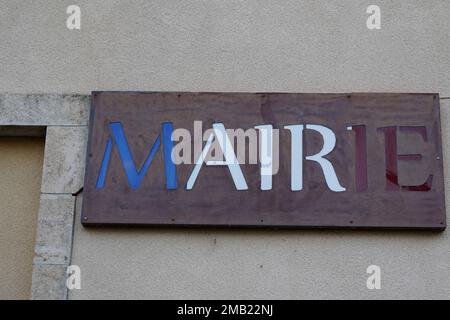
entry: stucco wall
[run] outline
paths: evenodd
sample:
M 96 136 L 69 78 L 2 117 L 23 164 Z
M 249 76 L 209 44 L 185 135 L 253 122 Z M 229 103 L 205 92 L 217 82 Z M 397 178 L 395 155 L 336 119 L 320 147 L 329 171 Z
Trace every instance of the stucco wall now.
M 27 0 L 15 1 L 1 0 L 0 62 L 2 69 L 0 87 L 3 92 L 24 93 L 89 93 L 94 90 L 108 90 L 237 91 L 327 92 L 376 91 L 438 92 L 445 96 L 450 96 L 449 58 L 449 2 L 445 0 L 368 1 L 364 0 L 331 1 L 325 0 L 252 0 L 248 1 L 198 0 L 185 1 L 167 0 L 85 0 L 71 1 Z M 371 4 L 378 4 L 382 11 L 382 30 L 369 31 L 366 27 L 366 7 Z M 67 5 L 76 4 L 81 8 L 81 31 L 69 31 L 65 25 Z
M 44 148 L 44 139 L 40 138 L 8 137 L 0 137 L 0 258 L 0 299 L 26 299 L 30 298 L 31 279 L 37 217 L 38 210 Z
M 262 298 L 285 299 L 450 299 L 450 253 L 450 235 L 448 230 L 441 233 L 410 231 L 295 231 L 227 230 L 139 229 L 83 228 L 78 221 L 75 227 L 75 234 L 72 263 L 80 266 L 82 271 L 82 289 L 70 292 L 69 297 L 73 299 L 112 298 L 140 299 L 144 298 L 157 299 L 258 299 Z M 443 125 L 443 139 L 444 159 L 450 159 L 450 99 L 441 99 L 441 121 Z M 380 266 L 382 273 L 381 290 L 368 290 L 366 286 L 366 268 L 372 264 Z M 450 166 L 446 160 L 444 168 L 446 203 L 450 203 Z M 78 210 L 76 220 L 81 218 Z
M 450 57 L 450 2 L 445 0 L 421 1 L 259 1 L 76 1 L 82 11 L 81 31 L 68 31 L 65 26 L 65 9 L 72 1 L 34 1 L 1 1 L 0 62 L 2 69 L 0 87 L 3 92 L 28 93 L 88 93 L 93 90 L 241 91 L 316 92 L 438 92 L 441 96 L 445 159 L 450 159 L 450 102 Z M 81 266 L 82 290 L 71 292 L 70 298 L 381 298 L 449 298 L 450 241 L 448 233 L 337 231 L 273 231 L 153 229 L 83 229 L 77 217 L 72 263 Z M 366 288 L 366 266 L 378 264 L 382 271 L 382 290 L 370 291 Z M 382 11 L 382 29 L 369 31 L 366 27 L 366 9 L 369 4 L 378 4 Z M 446 163 L 445 174 L 449 178 L 449 167 Z

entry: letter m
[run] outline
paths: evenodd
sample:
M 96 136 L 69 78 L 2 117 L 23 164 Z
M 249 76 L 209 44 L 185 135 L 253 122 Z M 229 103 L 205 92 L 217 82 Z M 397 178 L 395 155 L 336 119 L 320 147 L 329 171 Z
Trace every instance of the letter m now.
M 141 168 L 138 170 L 133 159 L 121 122 L 110 122 L 109 127 L 111 134 L 108 138 L 100 170 L 96 184 L 96 189 L 104 188 L 113 145 L 116 146 L 124 170 L 128 180 L 128 183 L 131 189 L 138 189 L 151 164 L 153 159 L 159 148 L 161 143 L 161 137 L 158 135 L 149 152 Z M 170 122 L 163 122 L 162 126 L 163 154 L 165 171 L 166 189 L 177 189 L 177 178 L 176 167 L 171 157 L 173 143 L 171 138 L 173 130 L 173 124 Z

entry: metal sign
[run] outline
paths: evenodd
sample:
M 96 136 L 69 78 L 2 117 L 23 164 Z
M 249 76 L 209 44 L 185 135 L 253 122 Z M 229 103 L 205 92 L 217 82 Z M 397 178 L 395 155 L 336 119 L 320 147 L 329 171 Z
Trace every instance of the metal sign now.
M 271 93 L 93 92 L 82 217 L 83 225 L 168 225 L 191 226 L 297 228 L 396 228 L 444 230 L 446 226 L 439 106 L 438 94 L 313 94 Z

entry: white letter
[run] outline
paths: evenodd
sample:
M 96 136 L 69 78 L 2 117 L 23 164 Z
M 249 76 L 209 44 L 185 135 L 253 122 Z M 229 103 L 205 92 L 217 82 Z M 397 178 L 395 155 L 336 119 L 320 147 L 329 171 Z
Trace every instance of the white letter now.
M 291 125 L 283 127 L 289 130 L 291 134 L 291 191 L 298 191 L 302 190 L 303 184 L 303 133 L 304 125 Z
M 173 131 L 171 139 L 173 142 L 178 141 L 179 143 L 174 146 L 171 153 L 172 161 L 175 165 L 184 164 L 192 164 L 191 149 L 191 136 L 190 132 L 186 129 L 178 128 Z
M 248 164 L 257 164 L 258 155 L 257 154 L 258 145 L 257 142 L 257 132 L 252 128 L 245 130 L 240 128 L 236 129 L 226 129 L 227 135 L 231 142 L 232 148 L 235 149 L 234 146 L 236 146 L 237 154 L 237 158 L 240 164 L 246 164 L 246 138 L 248 138 L 248 144 L 249 148 L 248 153 Z
M 66 25 L 69 30 L 77 29 L 79 30 L 81 26 L 81 11 L 79 6 L 75 5 L 69 5 L 71 6 L 67 7 L 66 13 L 71 15 L 67 18 L 66 23 Z
M 371 14 L 367 19 L 366 24 L 368 29 L 372 30 L 375 29 L 381 29 L 381 11 L 378 5 L 371 5 L 367 8 L 366 13 Z
M 260 130 L 260 145 L 259 143 L 260 150 L 260 171 L 261 181 L 260 186 L 261 190 L 271 190 L 272 188 L 273 162 L 272 164 L 273 152 L 273 125 L 259 125 L 254 128 Z
M 248 188 L 245 178 L 241 170 L 230 141 L 227 135 L 224 125 L 221 123 L 215 123 L 213 126 L 214 134 L 210 135 L 202 152 L 197 161 L 192 173 L 188 180 L 186 187 L 187 190 L 191 190 L 196 180 L 203 163 L 207 155 L 215 136 L 225 157 L 225 161 L 208 161 L 206 165 L 227 165 L 237 190 L 247 190 Z
M 323 157 L 329 154 L 334 149 L 336 141 L 336 137 L 332 130 L 326 127 L 320 125 L 306 124 L 306 129 L 314 130 L 318 132 L 322 135 L 324 143 L 321 151 L 314 155 L 305 157 L 306 160 L 315 161 L 320 165 L 324 174 L 327 185 L 332 191 L 341 192 L 346 190 L 339 182 L 335 171 L 331 162 Z M 283 127 L 291 131 L 291 191 L 297 191 L 302 190 L 303 184 L 303 125 L 291 125 Z
M 370 265 L 365 272 L 372 275 L 367 279 L 366 284 L 367 288 L 371 290 L 376 289 L 381 289 L 381 270 L 379 266 L 374 265 Z
M 332 130 L 326 127 L 319 125 L 308 124 L 305 129 L 310 129 L 314 130 L 318 132 L 322 135 L 324 142 L 323 148 L 320 152 L 315 155 L 311 156 L 306 156 L 306 160 L 310 160 L 319 163 L 323 170 L 326 182 L 329 188 L 333 191 L 337 192 L 341 192 L 346 190 L 339 182 L 335 171 L 331 162 L 323 157 L 327 155 L 334 149 L 336 141 L 336 137 Z
M 194 146 L 193 159 L 194 163 L 196 159 L 201 155 L 203 142 L 203 136 L 202 121 L 196 121 L 198 120 L 194 121 Z
M 66 281 L 66 287 L 70 290 L 77 289 L 81 289 L 81 270 L 79 266 L 75 265 L 72 265 L 67 267 L 66 273 L 69 275 Z

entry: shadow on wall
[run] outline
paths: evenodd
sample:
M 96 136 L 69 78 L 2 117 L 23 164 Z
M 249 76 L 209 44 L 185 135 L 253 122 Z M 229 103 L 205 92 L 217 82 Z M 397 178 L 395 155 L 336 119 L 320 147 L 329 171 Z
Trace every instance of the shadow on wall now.
M 0 249 L 0 299 L 29 299 L 32 273 L 32 264 L 34 252 L 35 234 L 38 212 L 44 150 L 44 138 L 16 137 L 0 137 Z

